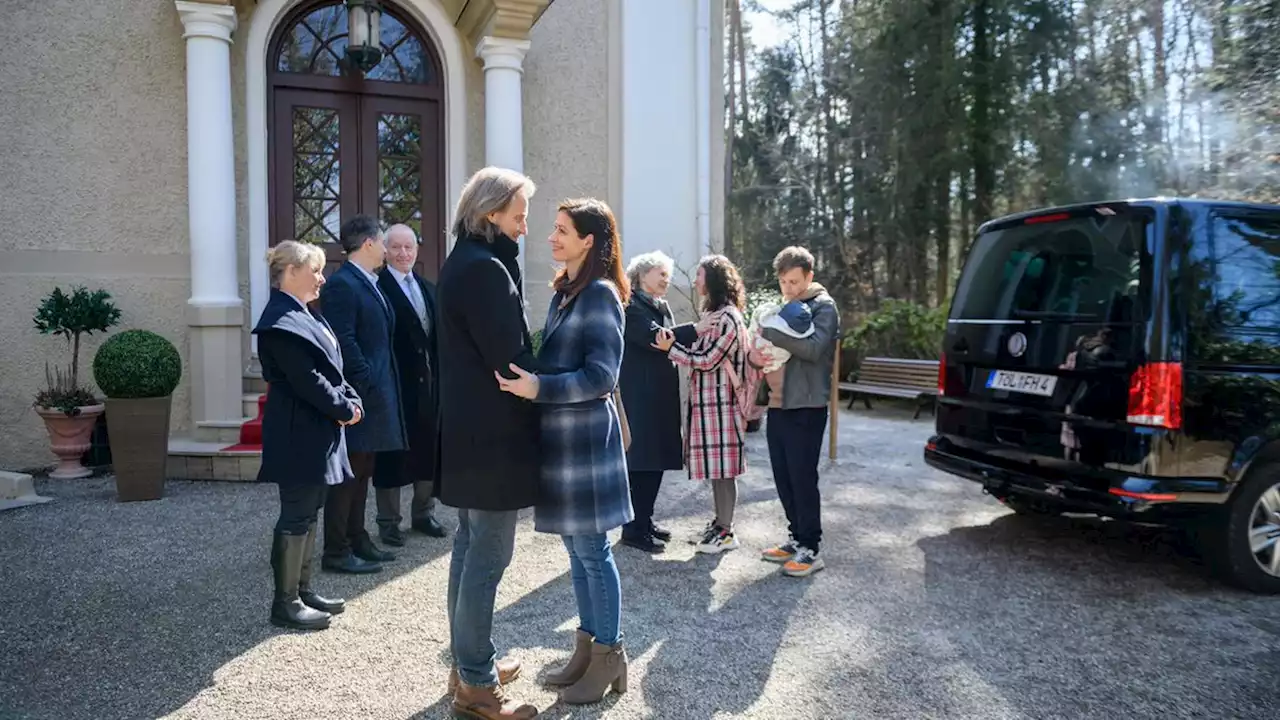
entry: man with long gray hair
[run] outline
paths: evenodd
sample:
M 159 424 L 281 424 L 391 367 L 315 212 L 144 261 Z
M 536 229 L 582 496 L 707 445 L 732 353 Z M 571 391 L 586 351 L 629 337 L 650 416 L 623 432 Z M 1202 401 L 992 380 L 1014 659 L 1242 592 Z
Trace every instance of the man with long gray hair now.
M 509 658 L 499 659 L 491 636 L 496 589 L 513 556 L 518 510 L 536 505 L 540 473 L 539 418 L 535 405 L 500 389 L 493 373 L 515 379 L 510 363 L 536 372 L 526 314 L 517 242 L 527 231 L 528 203 L 536 188 L 530 179 L 512 170 L 490 167 L 478 171 L 465 185 L 455 212 L 454 247 L 440 271 L 438 289 L 441 449 L 439 487 L 441 501 L 459 511 L 450 571 L 447 601 L 454 666 L 449 683 L 456 712 L 470 717 L 526 720 L 537 715 L 537 708 L 508 699 L 504 686 L 520 675 L 520 662 Z

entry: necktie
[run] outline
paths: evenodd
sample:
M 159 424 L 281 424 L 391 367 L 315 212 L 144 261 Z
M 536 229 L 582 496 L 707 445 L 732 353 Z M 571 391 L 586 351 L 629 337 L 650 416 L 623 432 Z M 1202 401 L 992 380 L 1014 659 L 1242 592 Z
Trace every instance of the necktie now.
M 412 275 L 406 275 L 404 279 L 406 294 L 415 310 L 420 322 L 425 326 L 425 318 L 426 314 L 424 302 L 421 296 L 420 291 L 413 279 Z

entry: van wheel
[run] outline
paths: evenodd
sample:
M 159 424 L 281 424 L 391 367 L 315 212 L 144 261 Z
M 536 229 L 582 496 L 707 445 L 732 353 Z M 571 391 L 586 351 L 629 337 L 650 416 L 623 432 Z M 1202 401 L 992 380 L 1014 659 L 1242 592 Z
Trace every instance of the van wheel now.
M 1019 515 L 1032 516 L 1056 516 L 1062 513 L 1063 509 L 1053 504 L 1030 498 L 1026 498 L 1016 495 L 1010 495 L 999 499 L 1000 501 Z
M 1252 592 L 1267 594 L 1280 594 L 1280 464 L 1268 464 L 1251 470 L 1236 490 L 1233 498 L 1213 526 L 1206 529 L 1207 555 L 1214 568 L 1229 582 Z

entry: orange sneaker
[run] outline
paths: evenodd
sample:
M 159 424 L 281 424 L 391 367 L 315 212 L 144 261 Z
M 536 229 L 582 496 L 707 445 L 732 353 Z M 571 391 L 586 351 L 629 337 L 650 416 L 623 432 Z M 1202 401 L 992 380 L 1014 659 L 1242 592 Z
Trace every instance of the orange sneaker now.
M 780 563 L 785 563 L 789 561 L 796 555 L 797 549 L 797 545 L 794 539 L 789 538 L 787 541 L 777 546 L 764 550 L 761 554 L 762 559 L 769 562 Z
M 798 547 L 795 556 L 784 564 L 782 568 L 782 574 L 793 577 L 806 577 L 823 569 L 825 565 L 822 559 L 817 552 L 803 547 Z

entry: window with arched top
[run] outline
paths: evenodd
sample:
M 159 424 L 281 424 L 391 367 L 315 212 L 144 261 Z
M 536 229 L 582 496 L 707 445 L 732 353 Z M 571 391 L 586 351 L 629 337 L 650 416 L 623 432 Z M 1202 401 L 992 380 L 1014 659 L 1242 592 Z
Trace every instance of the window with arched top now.
M 384 3 L 379 32 L 384 55 L 378 65 L 363 74 L 345 60 L 348 31 L 346 6 L 338 0 L 315 0 L 302 4 L 280 22 L 268 51 L 271 165 L 271 243 L 292 238 L 326 247 L 332 265 L 343 260 L 338 244 L 341 222 L 356 214 L 375 215 L 385 225 L 404 222 L 420 235 L 419 271 L 432 278 L 443 259 L 443 91 L 439 57 L 429 38 L 413 18 L 393 3 Z
M 345 60 L 348 32 L 348 15 L 344 4 L 337 3 L 316 7 L 297 19 L 281 39 L 274 67 L 277 72 L 338 77 L 352 72 Z M 389 6 L 381 18 L 380 37 L 383 53 L 383 60 L 364 76 L 367 80 L 425 85 L 430 84 L 438 77 L 434 60 L 423 38 L 393 12 Z

